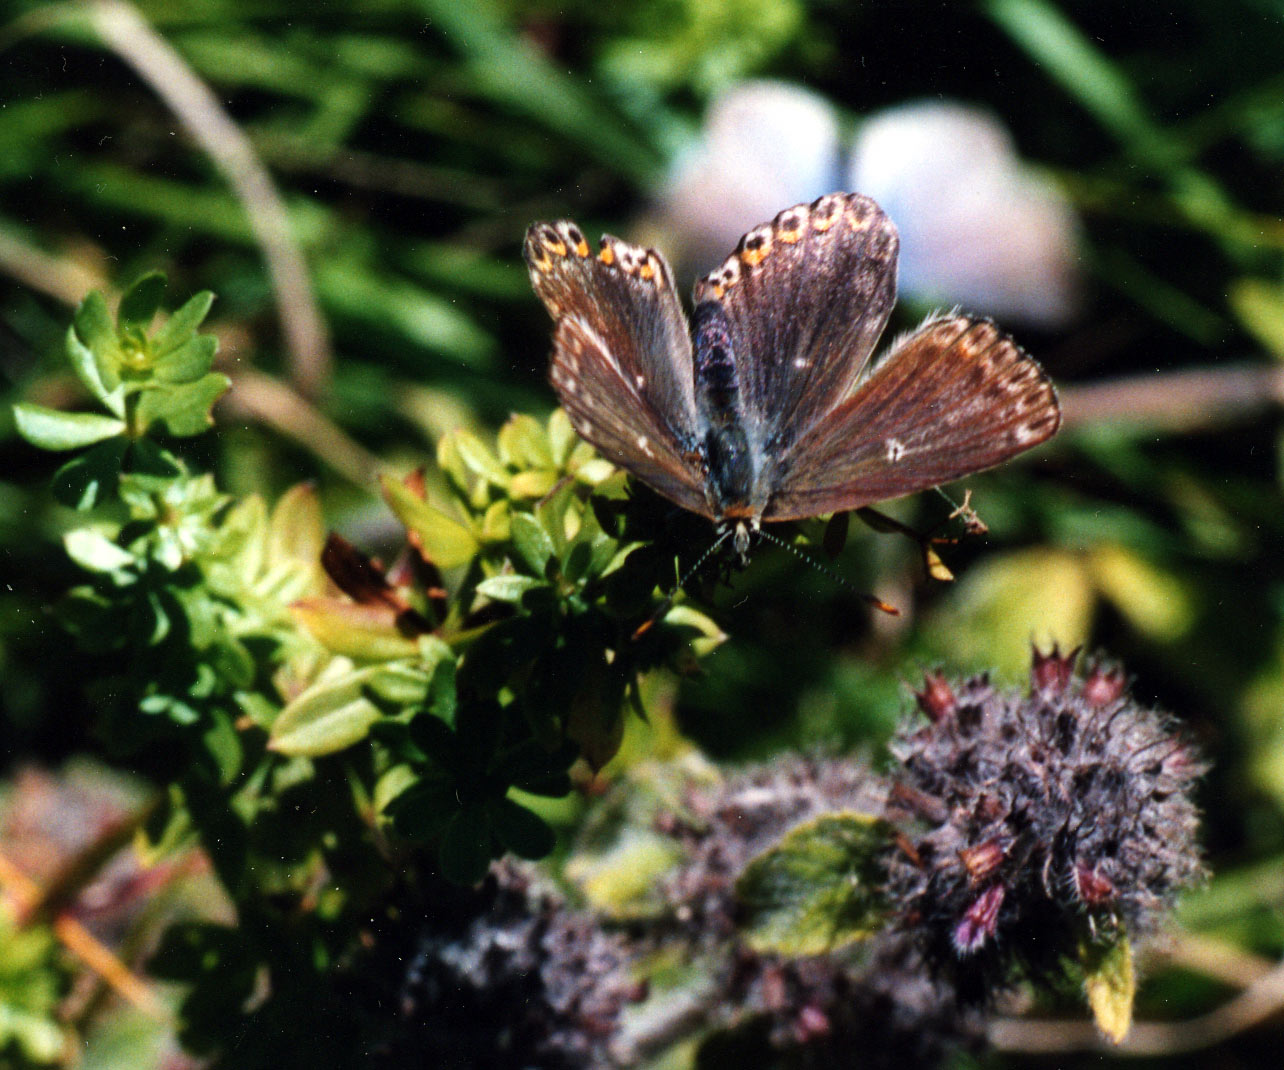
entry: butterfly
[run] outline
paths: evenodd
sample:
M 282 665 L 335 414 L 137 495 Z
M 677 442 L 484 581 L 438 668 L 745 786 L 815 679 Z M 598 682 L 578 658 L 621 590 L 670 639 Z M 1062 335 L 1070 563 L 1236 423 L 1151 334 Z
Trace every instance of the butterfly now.
M 577 225 L 568 221 L 535 223 L 527 232 L 523 251 L 534 289 L 555 322 L 549 378 L 575 429 L 605 456 L 681 507 L 733 530 L 741 558 L 762 522 L 797 520 L 850 510 L 933 487 L 998 464 L 1050 438 L 1060 426 L 1060 412 L 1054 387 L 1039 365 L 990 321 L 958 314 L 936 315 L 894 343 L 878 362 L 869 361 L 895 302 L 898 238 L 894 224 L 872 199 L 857 193 L 834 193 L 780 212 L 773 221 L 751 229 L 721 266 L 696 282 L 690 327 L 675 289 L 672 271 L 660 253 L 604 235 L 595 254 Z

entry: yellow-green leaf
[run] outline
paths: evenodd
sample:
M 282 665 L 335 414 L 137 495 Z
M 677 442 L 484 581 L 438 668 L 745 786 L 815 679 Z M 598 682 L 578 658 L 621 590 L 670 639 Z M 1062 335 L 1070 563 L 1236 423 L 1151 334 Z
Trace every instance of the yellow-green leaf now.
M 466 466 L 475 473 L 499 488 L 507 489 L 510 479 L 510 475 L 494 455 L 477 436 L 469 432 L 460 430 L 454 436 L 456 450 Z
M 416 656 L 419 648 L 415 638 L 403 635 L 396 627 L 396 612 L 388 605 L 364 605 L 332 598 L 316 597 L 297 600 L 290 608 L 296 621 L 331 652 L 363 661 L 383 661 Z
M 1231 305 L 1240 321 L 1272 355 L 1279 359 L 1284 359 L 1284 286 L 1272 281 L 1253 278 L 1239 279 L 1231 285 L 1229 296 Z
M 290 562 L 298 562 L 310 567 L 318 567 L 325 539 L 325 527 L 319 498 L 314 485 L 309 483 L 299 483 L 287 490 L 278 501 L 271 514 L 268 537 L 268 562 L 270 567 Z
M 519 499 L 529 499 L 540 498 L 549 493 L 556 484 L 559 476 L 556 470 L 550 468 L 529 470 L 515 474 L 511 479 L 508 490 L 511 497 Z
M 749 946 L 758 951 L 796 956 L 828 953 L 863 939 L 878 929 L 885 908 L 878 891 L 881 876 L 877 859 L 888 843 L 889 827 L 873 815 L 856 812 L 829 813 L 797 826 L 777 844 L 748 863 L 736 884 L 736 894 L 746 909 L 744 935 Z
M 551 414 L 548 424 L 548 431 L 553 461 L 560 469 L 565 467 L 573 449 L 580 441 L 566 412 L 559 408 Z
M 1176 577 L 1158 569 L 1137 554 L 1119 545 L 1109 545 L 1098 548 L 1091 554 L 1090 563 L 1095 581 L 1099 589 L 1138 630 L 1160 641 L 1173 641 L 1185 635 L 1194 624 L 1195 610 L 1185 589 Z
M 341 750 L 363 739 L 371 727 L 383 714 L 365 695 L 365 689 L 382 669 L 378 665 L 346 672 L 333 677 L 328 675 L 303 692 L 283 709 L 273 724 L 268 745 L 273 750 L 289 756 L 317 757 Z
M 1108 944 L 1092 943 L 1081 948 L 1080 955 L 1085 972 L 1085 992 L 1097 1026 L 1111 1042 L 1118 1044 L 1125 1038 L 1131 1027 L 1136 988 L 1136 980 L 1131 945 L 1125 933 L 1120 932 Z
M 501 428 L 496 439 L 500 457 L 505 464 L 520 468 L 548 469 L 554 466 L 553 454 L 548 434 L 538 421 L 526 414 L 518 414 L 509 419 Z
M 382 476 L 381 483 L 387 503 L 406 528 L 417 536 L 427 557 L 440 568 L 448 568 L 468 563 L 479 551 L 479 542 L 468 527 L 418 497 L 399 480 Z
M 26 441 L 39 448 L 52 451 L 63 451 L 81 448 L 123 433 L 126 425 L 121 419 L 96 413 L 69 413 L 30 403 L 20 402 L 12 406 L 16 430 Z
M 706 614 L 687 605 L 677 605 L 670 608 L 664 618 L 666 623 L 676 626 L 693 628 L 700 634 L 692 640 L 692 647 L 696 654 L 702 657 L 710 653 L 727 640 L 727 634 Z

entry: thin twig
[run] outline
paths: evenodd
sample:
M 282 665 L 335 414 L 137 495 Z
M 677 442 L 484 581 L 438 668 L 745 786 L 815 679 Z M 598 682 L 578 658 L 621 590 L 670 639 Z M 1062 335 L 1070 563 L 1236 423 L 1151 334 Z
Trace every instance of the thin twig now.
M 133 5 L 121 0 L 96 0 L 88 8 L 93 26 L 101 39 L 137 72 L 180 120 L 206 152 L 242 202 L 271 274 L 294 384 L 303 394 L 314 397 L 329 380 L 332 361 L 328 334 L 315 300 L 304 258 L 291 232 L 286 207 L 270 176 L 256 155 L 249 139 L 227 114 L 214 94 L 166 40 L 154 31 Z
M 1262 364 L 1237 364 L 1124 378 L 1060 389 L 1060 395 L 1065 427 L 1075 427 L 1102 424 L 1136 425 L 1167 432 L 1189 432 L 1242 420 L 1284 402 L 1284 368 Z
M 165 1015 L 164 1007 L 150 986 L 135 974 L 108 948 L 99 941 L 69 912 L 59 912 L 52 917 L 51 926 L 58 940 L 132 1005 L 151 1016 L 161 1018 Z M 8 894 L 21 918 L 29 918 L 46 897 L 43 890 L 4 855 L 0 854 L 0 885 Z
M 250 416 L 266 424 L 282 435 L 296 442 L 355 485 L 368 487 L 372 485 L 381 466 L 379 458 L 364 448 L 287 384 L 264 373 L 244 368 L 230 372 L 234 386 L 221 404 L 234 412 Z
M 1238 989 L 1244 989 L 1266 978 L 1276 967 L 1271 959 L 1243 949 L 1226 941 L 1193 933 L 1181 933 L 1165 943 L 1157 957 L 1170 966 L 1178 966 Z
M 81 261 L 68 257 L 51 254 L 33 245 L 7 230 L 0 230 L 0 272 L 8 275 L 29 288 L 74 306 L 91 290 L 108 288 L 105 277 Z

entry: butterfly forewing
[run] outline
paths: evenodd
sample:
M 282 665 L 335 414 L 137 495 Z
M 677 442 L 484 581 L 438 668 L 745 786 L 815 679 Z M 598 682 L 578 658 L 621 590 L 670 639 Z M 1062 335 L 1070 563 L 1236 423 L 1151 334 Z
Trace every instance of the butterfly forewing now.
M 858 194 L 831 194 L 809 205 L 796 205 L 745 235 L 734 254 L 696 285 L 695 302 L 718 301 L 725 311 L 742 385 L 742 396 L 748 415 L 763 430 L 762 445 L 773 452 L 786 453 L 794 442 L 807 436 L 812 425 L 849 394 L 885 326 L 895 300 L 897 235 L 893 224 L 871 199 Z
M 704 473 L 695 453 L 696 426 L 690 337 L 668 266 L 658 253 L 605 236 L 595 256 L 573 222 L 535 223 L 527 233 L 524 251 L 534 289 L 556 322 L 550 380 L 577 430 L 610 460 L 621 465 L 686 509 L 712 516 L 704 491 Z
M 800 519 L 855 508 L 927 489 L 997 464 L 1048 439 L 1059 427 L 1060 413 L 1053 386 L 1038 364 L 990 322 L 961 316 L 934 319 L 893 347 L 850 397 L 826 413 L 806 438 L 781 461 L 775 492 L 762 518 L 772 520 Z

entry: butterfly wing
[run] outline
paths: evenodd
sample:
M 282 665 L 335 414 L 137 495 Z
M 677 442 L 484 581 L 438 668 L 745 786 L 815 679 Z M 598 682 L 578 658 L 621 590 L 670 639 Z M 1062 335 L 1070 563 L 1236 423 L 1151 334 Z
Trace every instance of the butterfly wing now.
M 695 302 L 715 301 L 724 309 L 740 378 L 742 401 L 762 448 L 773 457 L 787 453 L 795 442 L 806 440 L 813 425 L 850 393 L 882 332 L 895 301 L 895 279 L 898 239 L 893 223 L 871 199 L 859 194 L 836 193 L 780 212 L 773 221 L 750 230 L 722 266 L 696 283 Z
M 535 223 L 527 232 L 524 253 L 534 288 L 556 323 L 549 379 L 577 431 L 611 461 L 623 467 L 685 509 L 713 517 L 704 490 L 704 471 L 695 451 L 696 424 L 690 336 L 667 262 L 657 253 L 604 235 L 597 256 L 592 255 L 582 234 L 572 222 Z
M 913 493 L 991 467 L 1050 438 L 1060 426 L 1060 412 L 1054 388 L 1038 364 L 990 322 L 958 315 L 934 319 L 895 345 L 850 397 L 827 413 L 790 455 L 782 460 L 773 497 L 764 511 L 764 520 L 798 519 L 851 509 Z

